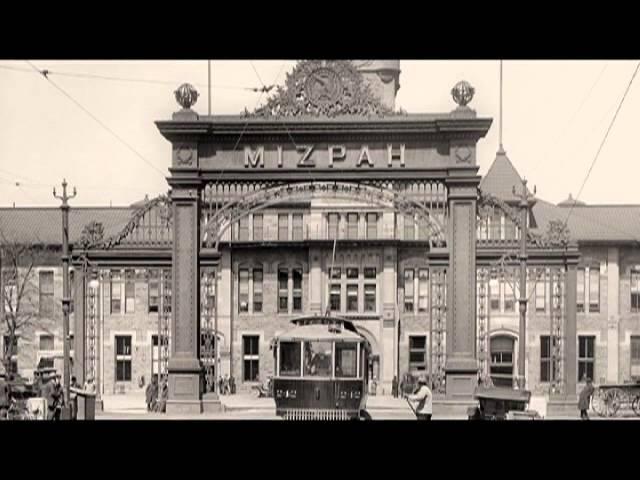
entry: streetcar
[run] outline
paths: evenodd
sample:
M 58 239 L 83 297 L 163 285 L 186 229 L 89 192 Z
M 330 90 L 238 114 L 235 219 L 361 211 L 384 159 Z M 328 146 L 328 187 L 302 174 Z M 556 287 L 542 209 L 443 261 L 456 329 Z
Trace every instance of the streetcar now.
M 371 419 L 365 409 L 368 389 L 368 364 L 371 353 L 371 346 L 367 340 L 357 329 L 352 322 L 342 318 L 330 316 L 310 316 L 292 320 L 293 328 L 275 337 L 272 344 L 274 355 L 275 374 L 273 378 L 273 391 L 277 415 L 287 420 L 348 420 Z

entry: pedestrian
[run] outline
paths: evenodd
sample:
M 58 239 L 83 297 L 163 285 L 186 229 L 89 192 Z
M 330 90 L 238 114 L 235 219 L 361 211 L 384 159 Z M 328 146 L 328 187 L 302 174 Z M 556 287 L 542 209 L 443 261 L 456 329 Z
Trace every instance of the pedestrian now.
M 229 376 L 230 375 L 226 374 L 224 376 L 224 394 L 226 395 L 230 394 L 230 387 L 229 380 Z
M 95 394 L 96 392 L 96 386 L 92 375 L 88 375 L 88 376 L 83 387 L 83 390 L 87 393 L 91 394 Z
M 578 407 L 580 411 L 580 416 L 582 420 L 589 420 L 588 412 L 590 401 L 595 389 L 593 386 L 591 378 L 587 377 L 586 380 L 586 384 L 584 388 L 581 392 L 579 396 Z
M 219 395 L 224 395 L 224 379 L 223 377 L 219 377 L 217 382 L 218 390 Z
M 61 408 L 64 400 L 62 388 L 59 382 L 60 375 L 55 375 L 49 379 L 44 389 L 47 402 L 48 416 L 48 420 L 52 420 L 56 421 L 60 420 Z
M 72 376 L 70 386 L 70 399 L 71 417 L 73 420 L 77 420 L 78 403 L 77 396 L 77 390 L 81 388 L 75 376 Z
M 10 404 L 10 391 L 8 382 L 5 380 L 4 376 L 0 376 L 0 419 L 4 419 L 6 417 Z
M 230 392 L 232 395 L 236 393 L 236 389 L 235 380 L 233 376 L 230 376 L 229 382 L 230 384 Z
M 168 398 L 168 383 L 165 379 L 162 384 L 161 392 L 160 397 L 160 401 L 158 406 L 158 410 L 162 413 L 166 413 L 166 405 Z
M 147 408 L 147 411 L 150 412 L 154 410 L 156 401 L 157 400 L 158 390 L 157 375 L 153 375 L 151 381 L 148 385 L 145 392 L 145 396 Z
M 412 395 L 408 395 L 405 397 L 409 400 L 417 403 L 415 410 L 417 420 L 431 420 L 432 414 L 432 393 L 428 385 L 428 380 L 426 375 L 420 375 L 418 379 L 418 390 Z
M 399 385 L 399 396 L 404 396 L 406 387 L 406 373 L 402 378 Z
M 397 376 L 394 375 L 392 382 L 392 396 L 395 398 L 399 397 L 398 396 L 398 381 Z

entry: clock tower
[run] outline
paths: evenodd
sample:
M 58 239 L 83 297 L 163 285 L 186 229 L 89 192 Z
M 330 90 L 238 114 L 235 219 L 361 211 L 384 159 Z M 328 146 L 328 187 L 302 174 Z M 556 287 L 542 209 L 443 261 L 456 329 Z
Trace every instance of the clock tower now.
M 378 97 L 383 104 L 391 110 L 395 110 L 395 98 L 400 87 L 399 78 L 401 70 L 400 69 L 400 60 L 352 60 L 352 63 L 361 74 L 373 93 Z

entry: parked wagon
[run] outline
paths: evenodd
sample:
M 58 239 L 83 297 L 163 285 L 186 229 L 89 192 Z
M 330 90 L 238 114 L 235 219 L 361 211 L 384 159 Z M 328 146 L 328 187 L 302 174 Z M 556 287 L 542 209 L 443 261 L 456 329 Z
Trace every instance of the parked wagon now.
M 599 416 L 606 417 L 615 417 L 620 411 L 631 409 L 636 416 L 640 416 L 640 382 L 635 383 L 613 384 L 600 385 L 596 387 L 592 398 L 591 407 Z

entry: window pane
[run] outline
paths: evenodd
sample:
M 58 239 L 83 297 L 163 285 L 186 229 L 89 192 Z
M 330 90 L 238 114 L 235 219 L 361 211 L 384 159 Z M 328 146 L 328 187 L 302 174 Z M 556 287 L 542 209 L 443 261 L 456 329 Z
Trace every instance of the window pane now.
M 341 284 L 331 284 L 330 289 L 330 307 L 332 311 L 341 311 Z
M 131 355 L 131 336 L 116 336 L 116 355 L 121 356 L 126 356 Z
M 585 268 L 578 268 L 577 271 L 577 312 L 584 312 L 585 287 Z
M 358 312 L 358 285 L 347 285 L 347 311 L 352 312 Z
M 358 279 L 359 273 L 359 272 L 358 268 L 347 268 L 346 275 L 348 280 L 349 279 Z
M 301 344 L 298 342 L 281 342 L 279 347 L 280 353 L 280 376 L 292 376 L 297 377 L 301 375 L 300 366 L 301 368 Z
M 121 277 L 120 273 L 112 272 L 110 285 L 111 289 L 111 313 L 121 313 L 121 306 L 122 288 Z
M 288 214 L 278 214 L 278 239 L 284 241 L 288 240 Z
M 336 239 L 338 236 L 339 214 L 335 213 L 331 213 L 329 214 L 328 215 L 328 226 L 329 232 L 328 232 L 330 240 L 331 239 Z
M 263 271 L 260 269 L 253 269 L 253 312 L 262 312 L 263 292 Z
M 415 227 L 414 218 L 411 216 L 405 215 L 404 218 L 404 240 L 414 240 L 415 238 Z
M 238 223 L 239 227 L 239 232 L 238 239 L 242 241 L 248 241 L 249 239 L 249 216 L 245 216 L 240 218 Z
M 419 269 L 419 284 L 418 288 L 419 302 L 418 308 L 420 312 L 428 312 L 429 294 L 429 276 L 428 269 Z
M 246 355 L 258 355 L 259 336 L 243 336 L 243 353 L 246 357 Z
M 376 284 L 365 284 L 364 289 L 364 303 L 365 301 L 364 310 L 367 312 L 376 312 Z
M 367 231 L 367 239 L 377 239 L 377 223 L 378 215 L 375 213 L 367 213 L 366 217 Z
M 422 371 L 426 370 L 427 362 L 427 351 L 426 336 L 409 336 L 409 371 Z
M 368 268 L 364 268 L 364 278 L 367 279 L 376 279 L 376 268 L 374 267 L 366 267 Z
M 239 290 L 238 303 L 240 312 L 248 312 L 249 308 L 249 273 L 248 269 L 239 269 Z
M 292 214 L 293 232 L 293 240 L 299 241 L 303 239 L 303 214 Z
M 331 269 L 330 270 L 330 278 L 335 279 L 340 279 L 341 277 L 341 268 L 333 268 Z
M 335 343 L 336 359 L 335 376 L 339 378 L 355 378 L 357 375 L 357 344 L 345 343 Z
M 39 340 L 39 350 L 54 350 L 54 336 L 52 335 L 40 335 Z
M 278 269 L 278 308 L 280 312 L 288 312 L 288 269 Z
M 39 305 L 40 315 L 50 317 L 54 315 L 54 277 L 53 272 L 39 272 Z
M 259 241 L 263 240 L 263 214 L 253 214 L 253 238 L 255 241 Z
M 332 375 L 332 342 L 324 341 L 313 341 L 309 342 L 304 342 L 304 349 L 305 353 L 304 362 L 304 376 L 329 377 Z
M 426 336 L 410 336 L 409 341 L 410 349 L 425 349 L 426 347 Z
M 127 270 L 125 277 L 125 313 L 133 313 L 135 310 L 135 272 L 132 270 Z
M 407 312 L 413 312 L 414 284 L 414 270 L 410 269 L 404 269 L 404 302 L 405 306 L 404 310 Z
M 599 267 L 590 267 L 589 272 L 589 278 L 590 282 L 589 287 L 589 312 L 599 312 L 599 297 L 600 293 L 599 284 Z

